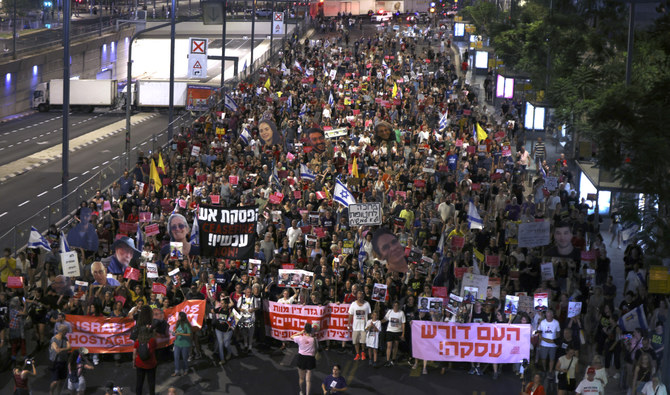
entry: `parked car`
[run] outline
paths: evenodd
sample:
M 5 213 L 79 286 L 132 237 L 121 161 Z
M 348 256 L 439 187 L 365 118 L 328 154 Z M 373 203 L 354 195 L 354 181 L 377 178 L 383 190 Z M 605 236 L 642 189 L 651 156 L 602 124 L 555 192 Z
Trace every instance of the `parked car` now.
M 272 11 L 269 9 L 257 9 L 256 12 L 257 17 L 264 17 L 266 18 L 271 16 L 272 15 Z

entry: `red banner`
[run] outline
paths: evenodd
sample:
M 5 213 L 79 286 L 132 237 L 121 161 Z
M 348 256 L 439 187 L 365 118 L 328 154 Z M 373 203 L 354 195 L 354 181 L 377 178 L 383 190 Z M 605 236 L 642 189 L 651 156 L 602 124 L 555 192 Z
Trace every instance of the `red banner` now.
M 92 353 L 121 353 L 132 352 L 134 343 L 130 338 L 130 333 L 136 322 L 131 318 L 121 317 L 108 318 L 104 317 L 73 315 L 66 315 L 66 321 L 72 325 L 73 332 L 67 335 L 72 348 L 86 347 Z M 178 305 L 164 310 L 165 317 L 172 331 L 178 318 L 178 313 L 182 311 L 186 313 L 191 325 L 201 328 L 203 323 L 205 312 L 205 300 L 189 300 Z M 165 347 L 174 342 L 174 337 L 157 336 L 158 347 Z
M 316 332 L 316 337 L 320 340 L 332 340 L 347 341 L 351 340 L 351 333 L 347 328 L 349 304 L 329 304 L 325 306 L 316 306 L 281 304 L 274 302 L 265 301 L 266 321 L 266 333 L 276 339 L 281 340 L 289 340 L 292 335 L 303 330 L 305 323 L 310 322 L 313 326 L 317 325 Z
M 124 272 L 124 278 L 130 279 L 132 280 L 139 281 L 140 275 L 140 271 L 137 269 L 131 267 L 127 267 Z
M 8 288 L 19 289 L 19 288 L 23 288 L 23 278 L 19 276 L 8 276 L 7 285 Z
M 160 233 L 158 224 L 150 224 L 152 225 L 147 225 L 145 228 L 145 232 L 146 236 L 152 236 Z
M 500 266 L 500 257 L 497 255 L 486 255 L 485 261 L 486 265 L 492 267 L 496 267 Z
M 165 285 L 158 283 L 153 283 L 152 286 L 152 292 L 153 294 L 157 294 L 166 295 L 167 290 Z

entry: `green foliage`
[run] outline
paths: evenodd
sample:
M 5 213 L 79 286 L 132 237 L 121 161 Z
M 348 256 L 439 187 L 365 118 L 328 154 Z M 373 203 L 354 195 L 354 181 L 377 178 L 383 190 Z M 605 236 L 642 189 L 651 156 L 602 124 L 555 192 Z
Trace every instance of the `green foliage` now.
M 492 31 L 492 24 L 497 23 L 497 21 L 499 14 L 495 4 L 488 2 L 477 2 L 475 5 L 466 7 L 460 12 L 464 19 L 471 21 L 475 26 L 479 34 L 491 35 Z
M 39 11 L 42 7 L 43 3 L 39 0 L 3 0 L 0 4 L 0 11 L 7 16 L 10 20 L 13 16 L 14 8 L 15 3 L 16 5 L 16 11 L 17 17 L 22 17 L 28 15 L 29 12 L 34 11 Z

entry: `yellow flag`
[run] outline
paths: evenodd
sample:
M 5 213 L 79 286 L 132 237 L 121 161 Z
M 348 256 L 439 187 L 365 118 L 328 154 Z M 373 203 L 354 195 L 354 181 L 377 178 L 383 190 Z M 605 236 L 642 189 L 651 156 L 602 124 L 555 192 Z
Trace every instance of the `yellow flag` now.
M 164 162 L 163 162 L 161 153 L 159 151 L 158 165 L 157 163 L 158 168 L 160 168 L 164 175 L 166 172 Z
M 397 96 L 398 92 L 398 88 L 396 83 L 394 81 L 394 84 L 392 92 L 392 97 L 395 98 Z
M 477 123 L 476 126 L 477 141 L 486 140 L 488 136 L 485 130 L 481 127 L 479 123 Z
M 157 170 L 157 168 L 153 159 L 151 160 L 150 173 L 150 179 L 154 181 L 154 186 L 156 193 L 160 190 L 162 186 L 162 182 Z
M 485 261 L 484 260 L 484 256 L 479 250 L 475 248 L 473 251 L 476 258 L 481 262 Z
M 357 158 L 355 158 L 353 159 L 352 170 L 352 176 L 356 178 L 359 178 L 358 167 L 357 162 Z
M 271 81 L 269 76 L 266 82 L 265 81 L 264 87 L 269 90 L 271 86 Z

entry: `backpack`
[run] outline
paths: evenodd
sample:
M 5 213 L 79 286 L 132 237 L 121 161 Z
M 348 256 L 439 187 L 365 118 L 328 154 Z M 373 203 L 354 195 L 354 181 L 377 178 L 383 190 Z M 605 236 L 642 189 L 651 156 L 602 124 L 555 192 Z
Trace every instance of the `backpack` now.
M 148 343 L 140 343 L 137 352 L 139 356 L 142 361 L 146 361 L 150 359 L 151 357 L 150 351 L 149 348 Z

